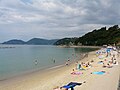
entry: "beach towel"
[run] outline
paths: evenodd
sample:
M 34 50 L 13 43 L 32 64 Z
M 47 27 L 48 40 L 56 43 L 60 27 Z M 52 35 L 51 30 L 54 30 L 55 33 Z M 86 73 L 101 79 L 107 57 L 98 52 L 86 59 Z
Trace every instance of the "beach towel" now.
M 108 54 L 111 50 L 111 48 L 107 48 L 106 51 Z
M 86 70 L 88 68 L 86 66 L 82 66 L 81 70 Z
M 106 56 L 102 55 L 99 55 L 98 58 L 100 59 L 102 59 Z
M 73 72 L 70 74 L 75 75 L 80 75 L 84 73 L 80 72 Z
M 61 87 L 64 88 L 74 90 L 74 87 L 77 85 L 81 85 L 82 83 L 71 82 L 67 85 Z
M 103 71 L 99 71 L 97 72 L 92 72 L 92 74 L 102 75 L 106 73 Z

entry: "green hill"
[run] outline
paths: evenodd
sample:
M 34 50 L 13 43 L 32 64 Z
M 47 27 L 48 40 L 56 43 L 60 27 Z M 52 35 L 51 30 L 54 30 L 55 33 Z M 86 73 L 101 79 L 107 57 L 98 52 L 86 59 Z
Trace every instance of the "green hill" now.
M 108 44 L 115 44 L 113 43 L 118 44 L 120 43 L 120 29 L 118 25 L 115 25 L 107 29 L 105 28 L 107 27 L 103 27 L 100 29 L 96 30 L 96 29 L 91 32 L 90 32 L 86 34 L 81 37 L 77 38 L 64 38 L 60 40 L 59 40 L 54 44 L 57 45 L 72 45 L 70 44 L 75 45 L 87 45 L 96 46 L 100 46 Z

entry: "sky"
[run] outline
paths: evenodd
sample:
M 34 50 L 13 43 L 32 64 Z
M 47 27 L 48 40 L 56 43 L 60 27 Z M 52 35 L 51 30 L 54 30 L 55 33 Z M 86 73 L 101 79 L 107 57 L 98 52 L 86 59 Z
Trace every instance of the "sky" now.
M 12 39 L 20 39 L 26 41 L 32 38 L 37 38 L 54 39 L 58 39 L 66 37 L 79 37 L 85 34 L 86 33 L 91 31 L 95 29 L 98 29 L 105 26 L 107 27 L 112 26 L 118 24 L 119 26 L 120 22 L 120 0 L 0 0 L 0 42 L 6 41 Z

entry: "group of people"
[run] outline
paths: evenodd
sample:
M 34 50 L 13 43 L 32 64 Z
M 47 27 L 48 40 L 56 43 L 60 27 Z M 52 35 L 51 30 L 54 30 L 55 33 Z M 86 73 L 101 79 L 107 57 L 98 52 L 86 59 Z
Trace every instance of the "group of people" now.
M 103 65 L 101 66 L 104 68 L 111 68 L 115 65 L 119 65 L 118 64 L 117 58 L 119 57 L 119 53 L 118 55 L 119 52 L 115 46 L 108 46 L 106 47 L 105 47 L 101 49 L 96 52 L 96 56 L 99 58 L 98 61 L 99 59 L 98 63 Z M 75 65 L 76 68 L 72 70 L 72 73 L 71 74 L 77 75 L 84 74 L 80 72 L 82 71 L 79 70 L 85 70 L 92 67 L 92 63 L 95 61 L 93 60 L 90 61 L 85 63 L 84 62 L 78 63 L 80 62 L 76 62 Z M 107 72 L 105 71 L 98 71 L 100 72 L 95 72 L 90 74 L 99 74 L 101 75 Z M 68 90 L 68 89 L 63 87 L 62 89 L 62 87 L 60 88 L 56 87 L 58 88 L 54 88 L 53 90 Z M 67 66 L 69 61 L 69 59 L 66 64 Z M 85 56 L 88 57 L 88 56 L 89 55 Z
M 118 65 L 117 58 L 119 54 L 118 55 L 118 51 L 116 47 L 114 46 L 107 46 L 106 48 L 102 48 L 102 49 L 96 52 L 96 54 L 100 60 L 101 58 L 102 60 L 98 62 L 104 65 L 103 66 L 105 69 L 107 67 L 108 68 L 112 68 L 114 64 L 115 65 Z
M 89 68 L 93 67 L 92 66 L 92 63 L 95 61 L 91 60 L 90 62 L 85 62 L 87 63 L 82 62 L 80 63 L 76 62 L 76 70 L 83 70 Z

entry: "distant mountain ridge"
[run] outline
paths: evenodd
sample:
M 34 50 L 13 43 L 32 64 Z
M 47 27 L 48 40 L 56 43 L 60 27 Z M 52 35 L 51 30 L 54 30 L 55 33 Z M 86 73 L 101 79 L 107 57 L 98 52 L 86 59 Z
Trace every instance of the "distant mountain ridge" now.
M 26 42 L 21 40 L 13 39 L 14 40 L 10 40 L 2 43 L 3 44 L 25 44 Z
M 30 45 L 52 45 L 59 39 L 54 39 L 50 40 L 38 38 L 34 38 L 30 39 L 31 40 L 24 42 L 26 41 L 14 39 L 1 43 L 4 44 L 12 44 L 15 45 L 13 44 L 18 45 L 16 44 L 21 45 L 25 45 L 23 44 Z
M 82 46 L 80 45 L 91 46 L 100 46 L 104 45 L 113 44 L 120 45 L 120 29 L 118 25 L 114 25 L 114 26 L 108 28 L 108 29 L 105 27 L 99 28 L 101 29 L 96 29 L 91 32 L 89 32 L 84 35 L 80 37 L 67 38 L 59 39 L 55 39 L 49 40 L 45 39 L 37 38 L 30 39 L 30 40 L 26 42 L 24 41 L 15 39 L 7 41 L 8 42 L 4 42 L 1 44 L 19 44 L 23 45 L 21 44 L 32 45 L 64 45 L 69 46 L 74 45 L 78 45 Z
M 37 38 L 34 38 L 26 42 L 27 44 L 38 45 L 52 45 L 59 39 L 54 39 L 50 40 Z

